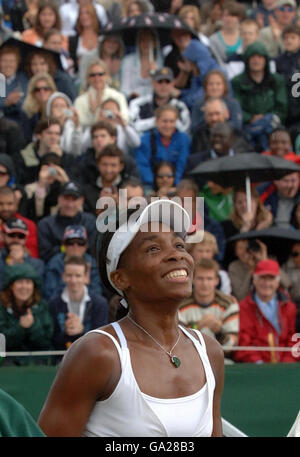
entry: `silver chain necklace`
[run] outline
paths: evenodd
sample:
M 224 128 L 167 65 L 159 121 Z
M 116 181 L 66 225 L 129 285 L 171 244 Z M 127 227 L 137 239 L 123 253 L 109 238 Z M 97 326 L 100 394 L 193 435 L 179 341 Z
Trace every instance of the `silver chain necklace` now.
M 179 329 L 179 334 L 177 339 L 170 351 L 167 351 L 151 334 L 130 317 L 130 315 L 127 315 L 127 318 L 136 326 L 149 336 L 156 344 L 160 346 L 161 349 L 169 356 L 171 361 L 173 365 L 177 368 L 181 365 L 181 360 L 176 356 L 171 354 L 181 338 L 181 333 Z

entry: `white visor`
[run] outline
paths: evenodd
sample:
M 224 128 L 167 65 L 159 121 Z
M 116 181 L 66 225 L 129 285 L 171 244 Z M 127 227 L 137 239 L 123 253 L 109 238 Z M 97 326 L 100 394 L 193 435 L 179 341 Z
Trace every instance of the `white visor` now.
M 174 201 L 166 199 L 161 199 L 153 202 L 146 206 L 142 212 L 136 211 L 129 220 L 129 221 L 119 227 L 113 236 L 108 247 L 106 259 L 106 268 L 108 280 L 114 289 L 124 298 L 124 293 L 114 285 L 110 277 L 111 273 L 117 269 L 119 261 L 121 255 L 130 244 L 140 229 L 142 225 L 151 223 L 150 228 L 151 233 L 159 231 L 159 222 L 170 228 L 183 239 L 185 239 L 191 224 L 189 215 L 183 207 Z M 127 307 L 126 300 L 121 301 L 123 306 Z M 149 227 L 146 225 L 143 231 Z

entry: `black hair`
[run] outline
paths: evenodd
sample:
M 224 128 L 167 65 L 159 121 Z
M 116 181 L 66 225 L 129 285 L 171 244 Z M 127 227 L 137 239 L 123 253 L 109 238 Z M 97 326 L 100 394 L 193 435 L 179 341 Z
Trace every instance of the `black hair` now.
M 175 177 L 176 169 L 173 163 L 166 161 L 161 161 L 157 163 L 156 163 L 154 167 L 154 183 L 153 185 L 154 191 L 158 191 L 158 188 L 156 180 L 158 172 L 163 166 L 167 166 L 172 170 L 174 178 L 174 182 L 175 181 Z
M 98 268 L 99 273 L 102 284 L 107 288 L 109 292 L 115 294 L 119 293 L 113 288 L 108 279 L 106 268 L 108 260 L 107 257 L 107 253 L 110 242 L 116 230 L 108 230 L 103 233 L 98 232 L 96 239 L 96 257 Z M 136 209 L 128 209 L 125 214 L 126 214 L 126 221 L 128 221 L 130 217 L 136 212 Z M 115 229 L 117 230 L 119 227 L 120 219 L 119 214 L 117 211 L 116 220 L 116 224 Z M 122 212 L 122 222 L 125 220 Z

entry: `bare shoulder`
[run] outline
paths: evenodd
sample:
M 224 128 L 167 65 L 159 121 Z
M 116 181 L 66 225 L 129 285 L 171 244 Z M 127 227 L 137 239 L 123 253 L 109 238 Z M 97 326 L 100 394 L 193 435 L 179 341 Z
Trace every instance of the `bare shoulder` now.
M 224 352 L 222 347 L 217 340 L 203 333 L 202 333 L 206 346 L 208 357 L 215 376 L 217 379 L 221 376 L 223 376 L 224 368 Z
M 97 377 L 97 372 L 96 367 L 102 367 L 99 371 L 99 376 L 103 377 L 105 373 L 108 376 L 112 374 L 115 370 L 119 371 L 120 364 L 118 352 L 116 347 L 112 340 L 106 335 L 96 332 L 92 332 L 84 335 L 73 343 L 63 358 L 59 371 L 64 375 L 66 371 L 71 371 L 74 376 L 80 372 L 84 372 L 87 377 L 91 373 L 95 380 Z M 100 329 L 113 335 L 112 328 L 108 326 Z
M 215 375 L 217 371 L 221 370 L 222 371 L 224 364 L 224 352 L 221 345 L 219 344 L 217 340 L 205 334 L 199 330 L 198 330 L 201 334 L 204 340 L 206 346 L 206 350 L 208 355 L 209 360 Z M 194 337 L 195 337 L 195 333 L 193 329 L 186 328 L 187 331 Z

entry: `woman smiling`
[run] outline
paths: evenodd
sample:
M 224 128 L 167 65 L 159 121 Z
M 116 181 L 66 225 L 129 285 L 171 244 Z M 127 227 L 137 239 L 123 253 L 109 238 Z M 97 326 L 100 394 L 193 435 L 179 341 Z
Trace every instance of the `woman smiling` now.
M 222 436 L 220 404 L 223 383 L 223 353 L 218 343 L 196 331 L 188 330 L 178 324 L 178 309 L 183 299 L 190 296 L 192 291 L 193 259 L 186 251 L 184 241 L 190 222 L 188 214 L 180 205 L 170 200 L 157 200 L 138 213 L 127 213 L 128 224 L 122 223 L 116 231 L 105 231 L 100 240 L 101 246 L 97 253 L 100 275 L 106 287 L 123 297 L 122 304 L 130 308 L 127 316 L 113 324 L 89 333 L 72 345 L 64 360 L 39 419 L 40 426 L 48 436 Z

